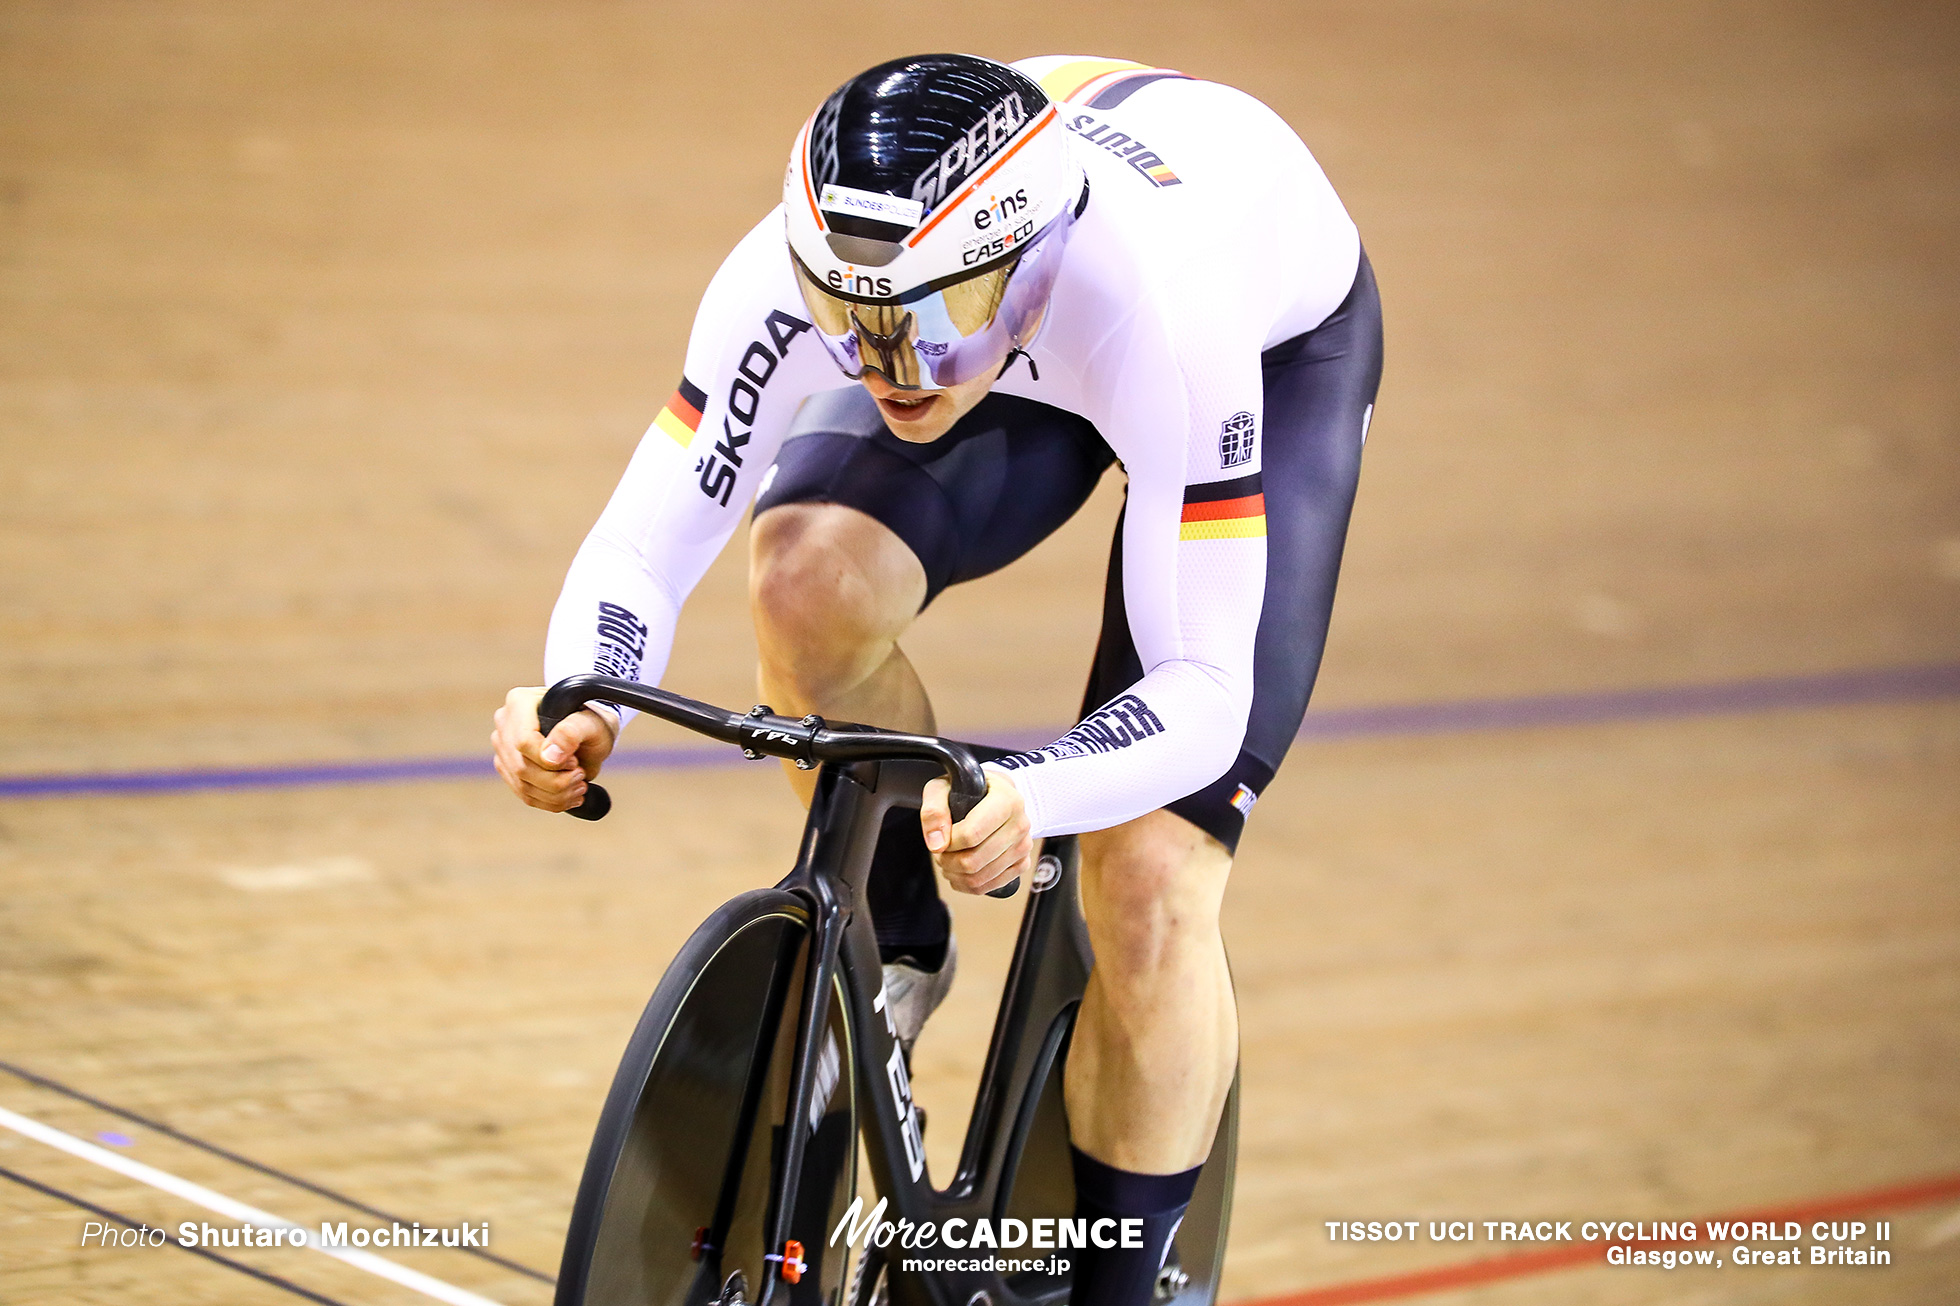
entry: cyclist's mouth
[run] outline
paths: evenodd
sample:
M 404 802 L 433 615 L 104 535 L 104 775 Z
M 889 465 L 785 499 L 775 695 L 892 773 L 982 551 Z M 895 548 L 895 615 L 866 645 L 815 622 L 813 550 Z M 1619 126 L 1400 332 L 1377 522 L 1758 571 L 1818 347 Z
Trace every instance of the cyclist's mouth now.
M 875 396 L 881 412 L 889 420 L 907 423 L 919 421 L 931 412 L 939 397 L 936 393 L 912 395 Z

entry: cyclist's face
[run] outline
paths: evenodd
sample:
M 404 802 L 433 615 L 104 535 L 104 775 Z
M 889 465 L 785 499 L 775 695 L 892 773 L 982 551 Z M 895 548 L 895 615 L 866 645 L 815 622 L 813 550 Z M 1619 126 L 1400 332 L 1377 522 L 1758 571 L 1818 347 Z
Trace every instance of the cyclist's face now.
M 916 443 L 929 443 L 943 436 L 988 393 L 997 374 L 991 372 L 954 386 L 935 390 L 900 390 L 875 371 L 867 371 L 858 380 L 875 399 L 889 430 L 900 439 Z M 1045 315 L 1045 308 L 1034 317 L 1025 337 L 1032 339 Z
M 994 379 L 992 371 L 951 387 L 933 390 L 899 390 L 877 372 L 866 371 L 859 380 L 874 398 L 889 429 L 899 439 L 916 443 L 930 443 L 944 435 L 987 394 Z

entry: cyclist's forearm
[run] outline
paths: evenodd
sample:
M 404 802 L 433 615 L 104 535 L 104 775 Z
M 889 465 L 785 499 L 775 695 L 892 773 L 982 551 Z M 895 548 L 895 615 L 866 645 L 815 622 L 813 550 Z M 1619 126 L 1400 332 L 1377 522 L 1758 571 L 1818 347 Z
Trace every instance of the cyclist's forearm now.
M 1022 793 L 1036 838 L 1111 828 L 1203 788 L 1230 768 L 1242 741 L 1250 703 L 1249 677 L 1231 677 L 1218 669 L 1182 660 L 1161 664 L 1130 689 L 1088 715 L 1084 721 L 1050 746 L 988 764 L 1010 771 Z
M 551 616 L 543 662 L 547 685 L 574 674 L 597 672 L 650 685 L 658 684 L 670 655 L 681 602 L 637 554 L 596 529 L 578 552 Z M 621 727 L 635 714 L 621 709 Z

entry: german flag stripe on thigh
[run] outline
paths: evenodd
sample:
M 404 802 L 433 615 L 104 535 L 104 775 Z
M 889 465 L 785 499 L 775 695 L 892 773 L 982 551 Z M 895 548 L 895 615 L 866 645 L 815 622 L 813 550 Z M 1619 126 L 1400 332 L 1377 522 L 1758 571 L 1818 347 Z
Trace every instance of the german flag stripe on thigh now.
M 701 421 L 706 399 L 705 392 L 683 377 L 677 389 L 655 419 L 654 424 L 683 448 L 689 447 Z
M 1230 480 L 1188 486 L 1185 491 L 1180 530 L 1181 541 L 1260 537 L 1266 534 L 1265 505 L 1260 473 Z

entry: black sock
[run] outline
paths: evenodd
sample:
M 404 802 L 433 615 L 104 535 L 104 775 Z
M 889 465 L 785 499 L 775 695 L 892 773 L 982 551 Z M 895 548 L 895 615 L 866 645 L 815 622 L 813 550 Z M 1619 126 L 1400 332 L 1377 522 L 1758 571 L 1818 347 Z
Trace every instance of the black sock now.
M 1191 1201 L 1202 1166 L 1172 1174 L 1142 1174 L 1114 1168 L 1070 1146 L 1076 1192 L 1075 1218 L 1086 1220 L 1113 1219 L 1118 1221 L 1116 1248 L 1091 1247 L 1073 1253 L 1071 1306 L 1148 1306 L 1171 1241 Z M 1121 1247 L 1122 1220 L 1141 1222 L 1140 1247 Z
M 892 807 L 885 816 L 865 891 L 883 964 L 908 957 L 925 971 L 937 971 L 943 964 L 951 930 L 950 915 L 940 897 L 931 858 L 924 844 L 917 811 Z

